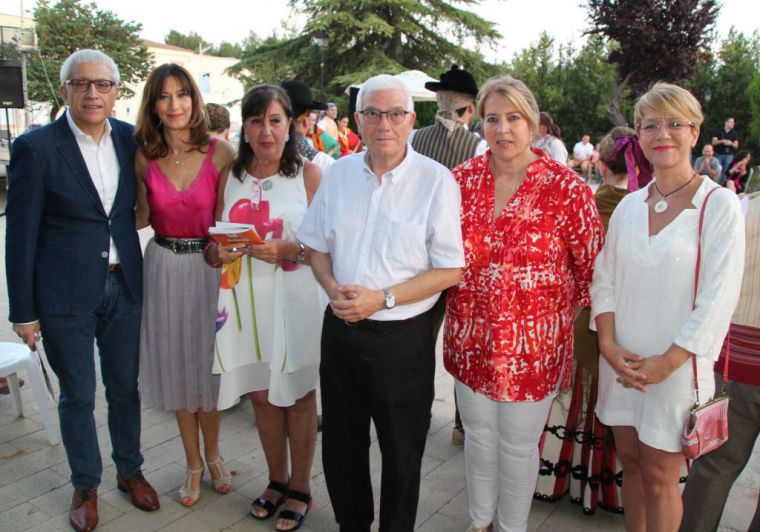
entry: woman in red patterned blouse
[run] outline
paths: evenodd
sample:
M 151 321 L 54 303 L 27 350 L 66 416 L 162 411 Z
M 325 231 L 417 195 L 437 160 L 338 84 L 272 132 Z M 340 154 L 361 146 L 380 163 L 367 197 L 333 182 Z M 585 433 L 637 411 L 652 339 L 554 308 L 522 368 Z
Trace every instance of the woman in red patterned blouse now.
M 520 81 L 507 76 L 489 81 L 480 91 L 478 106 L 489 150 L 453 170 L 462 194 L 462 229 L 466 261 L 462 282 L 448 291 L 444 352 L 445 367 L 456 379 L 456 391 L 465 430 L 465 455 L 471 525 L 475 531 L 493 524 L 497 530 L 525 530 L 539 467 L 538 443 L 557 387 L 568 385 L 572 364 L 574 310 L 590 305 L 588 292 L 595 258 L 603 243 L 603 229 L 591 189 L 573 171 L 549 158 L 544 152 L 529 148 L 539 121 L 537 105 L 531 91 Z M 492 523 L 498 509 L 498 523 Z

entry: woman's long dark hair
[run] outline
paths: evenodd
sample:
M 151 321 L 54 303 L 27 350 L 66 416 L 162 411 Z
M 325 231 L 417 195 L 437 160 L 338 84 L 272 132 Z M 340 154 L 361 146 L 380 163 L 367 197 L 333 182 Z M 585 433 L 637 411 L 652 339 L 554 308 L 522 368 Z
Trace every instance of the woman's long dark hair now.
M 143 149 L 147 158 L 153 160 L 161 158 L 169 154 L 169 147 L 163 134 L 163 126 L 155 110 L 156 103 L 163 90 L 164 84 L 167 78 L 174 77 L 186 92 L 190 95 L 192 103 L 192 111 L 188 126 L 190 130 L 189 145 L 193 148 L 203 152 L 210 141 L 208 130 L 208 121 L 200 91 L 189 72 L 181 66 L 173 63 L 169 63 L 160 66 L 153 70 L 146 81 L 134 134 L 135 140 L 138 146 Z
M 539 114 L 539 123 L 545 127 L 546 127 L 549 134 L 557 138 L 561 141 L 564 142 L 564 141 L 560 127 L 553 121 L 553 119 L 549 113 L 542 110 Z
M 243 124 L 241 128 L 238 154 L 231 167 L 233 176 L 242 181 L 244 172 L 255 159 L 255 155 L 249 143 L 245 141 L 245 120 L 250 117 L 261 116 L 263 117 L 271 104 L 276 101 L 281 105 L 290 123 L 288 130 L 288 138 L 285 143 L 280 160 L 280 171 L 283 176 L 290 177 L 295 177 L 303 164 L 302 160 L 298 154 L 294 120 L 292 108 L 288 95 L 283 89 L 277 86 L 266 84 L 260 84 L 250 89 L 244 96 L 241 103 L 241 116 Z

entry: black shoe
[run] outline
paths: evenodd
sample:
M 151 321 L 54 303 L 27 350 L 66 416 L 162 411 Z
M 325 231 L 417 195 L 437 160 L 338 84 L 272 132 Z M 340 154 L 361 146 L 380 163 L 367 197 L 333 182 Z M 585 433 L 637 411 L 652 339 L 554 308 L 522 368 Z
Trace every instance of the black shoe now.
M 258 498 L 251 504 L 250 515 L 254 518 L 260 520 L 268 520 L 287 499 L 289 490 L 288 485 L 282 484 L 274 481 L 270 481 L 266 489 L 280 493 L 281 495 L 277 501 L 273 503 L 263 497 L 264 496 Z M 258 507 L 266 511 L 266 515 L 260 516 L 254 512 L 254 506 Z
M 285 519 L 295 521 L 297 524 L 289 528 L 282 528 L 276 527 L 276 530 L 283 532 L 291 532 L 301 528 L 305 519 L 305 518 L 312 506 L 312 500 L 311 495 L 296 491 L 290 490 L 288 498 L 306 504 L 306 509 L 303 514 L 292 510 L 285 509 L 281 511 L 278 516 L 278 519 Z

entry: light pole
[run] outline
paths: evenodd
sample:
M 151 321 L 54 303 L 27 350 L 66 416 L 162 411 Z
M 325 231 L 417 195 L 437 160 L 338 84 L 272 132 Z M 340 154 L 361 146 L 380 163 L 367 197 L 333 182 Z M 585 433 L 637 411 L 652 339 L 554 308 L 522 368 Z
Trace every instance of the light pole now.
M 325 97 L 324 88 L 324 60 L 325 50 L 327 46 L 328 42 L 327 34 L 323 31 L 318 31 L 314 36 L 313 40 L 320 50 L 320 95 L 323 101 Z

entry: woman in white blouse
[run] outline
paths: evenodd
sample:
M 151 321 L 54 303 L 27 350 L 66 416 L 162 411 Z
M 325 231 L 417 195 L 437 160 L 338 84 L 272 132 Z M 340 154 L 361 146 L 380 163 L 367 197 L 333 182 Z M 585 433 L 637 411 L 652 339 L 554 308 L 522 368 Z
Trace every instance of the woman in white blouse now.
M 698 138 L 703 116 L 698 101 L 687 91 L 672 84 L 658 83 L 639 99 L 634 110 L 636 130 L 644 153 L 653 166 L 655 179 L 646 187 L 624 197 L 611 217 L 607 242 L 597 258 L 592 287 L 592 324 L 596 324 L 601 352 L 597 414 L 602 423 L 612 426 L 623 469 L 623 497 L 627 530 L 677 531 L 683 513 L 678 483 L 684 458 L 680 451 L 680 436 L 689 411 L 695 400 L 691 355 L 696 355 L 700 392 L 703 402 L 714 394 L 713 366 L 729 324 L 730 317 L 738 299 L 743 264 L 744 230 L 738 199 L 724 188 L 711 195 L 706 209 L 702 233 L 702 252 L 696 308 L 692 309 L 696 261 L 699 213 L 708 191 L 719 186 L 707 177 L 697 175 L 690 166 L 690 153 Z

